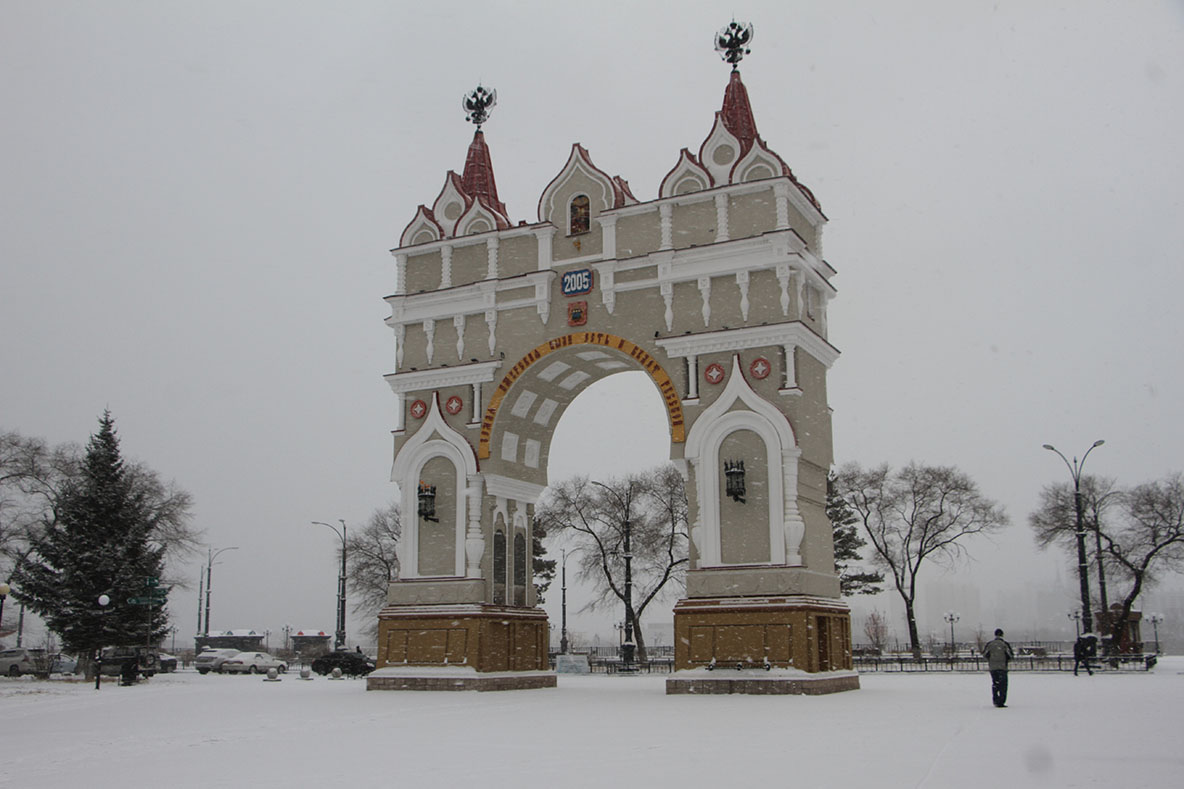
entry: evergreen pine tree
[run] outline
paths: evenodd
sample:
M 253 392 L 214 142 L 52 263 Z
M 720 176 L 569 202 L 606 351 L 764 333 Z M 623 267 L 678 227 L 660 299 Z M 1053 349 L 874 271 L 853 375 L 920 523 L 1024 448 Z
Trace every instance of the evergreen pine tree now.
M 137 493 L 125 469 L 112 417 L 104 411 L 98 432 L 90 438 L 80 475 L 67 486 L 57 505 L 56 518 L 35 545 L 37 560 L 23 565 L 15 578 L 21 601 L 42 617 L 49 629 L 58 634 L 65 650 L 83 656 L 108 644 L 157 644 L 167 631 L 167 613 L 162 605 L 136 605 L 129 601 L 150 595 L 149 579 L 159 579 L 163 570 L 164 548 L 152 540 L 153 521 L 143 495 Z M 105 608 L 98 603 L 103 594 L 110 599 Z
M 840 578 L 841 595 L 846 596 L 857 594 L 876 594 L 883 590 L 878 585 L 884 582 L 883 572 L 858 572 L 850 569 L 850 564 L 862 560 L 859 551 L 867 542 L 859 536 L 857 525 L 859 519 L 836 490 L 834 471 L 828 475 L 826 509 L 827 515 L 832 524 L 833 534 L 835 569 Z

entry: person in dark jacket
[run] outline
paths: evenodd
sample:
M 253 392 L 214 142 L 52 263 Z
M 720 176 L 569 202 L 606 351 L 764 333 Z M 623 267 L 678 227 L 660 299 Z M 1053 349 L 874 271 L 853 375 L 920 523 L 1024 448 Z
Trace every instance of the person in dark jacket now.
M 1004 633 L 1002 629 L 995 629 L 995 638 L 986 644 L 982 650 L 983 656 L 987 658 L 989 671 L 992 683 L 992 699 L 995 707 L 1006 707 L 1008 685 L 1008 663 L 1014 656 L 1011 645 L 1003 637 Z
M 1080 636 L 1076 641 L 1074 645 L 1074 676 L 1078 675 L 1079 666 L 1083 666 L 1086 670 L 1088 674 L 1092 676 L 1092 666 L 1090 661 L 1096 656 L 1096 638 L 1092 633 Z

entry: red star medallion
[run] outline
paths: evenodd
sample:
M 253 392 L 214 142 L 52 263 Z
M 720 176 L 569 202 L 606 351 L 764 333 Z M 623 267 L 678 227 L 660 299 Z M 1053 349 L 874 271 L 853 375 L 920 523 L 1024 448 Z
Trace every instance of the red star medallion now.
M 411 405 L 409 411 L 412 416 L 417 419 L 421 419 L 426 415 L 427 409 L 426 403 L 422 400 L 416 400 Z
M 750 372 L 753 377 L 757 379 L 765 379 L 770 374 L 772 367 L 768 360 L 761 356 L 754 360 L 750 366 Z
M 705 369 L 704 376 L 708 383 L 715 384 L 721 383 L 725 377 L 725 372 L 723 366 L 717 363 L 713 363 Z
M 446 409 L 449 414 L 454 415 L 459 414 L 463 406 L 463 400 L 458 396 L 451 396 L 446 402 Z

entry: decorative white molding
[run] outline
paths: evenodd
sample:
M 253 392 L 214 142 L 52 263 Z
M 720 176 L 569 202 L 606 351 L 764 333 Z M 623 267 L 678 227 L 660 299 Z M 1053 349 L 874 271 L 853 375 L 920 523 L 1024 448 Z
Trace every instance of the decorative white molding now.
M 453 317 L 453 325 L 457 335 L 456 349 L 458 361 L 463 361 L 464 349 L 465 315 L 460 314 Z
M 770 552 L 768 565 L 784 565 L 795 557 L 787 553 L 788 524 L 801 520 L 796 507 L 796 460 L 792 473 L 794 482 L 792 510 L 786 506 L 788 494 L 783 489 L 789 478 L 784 465 L 785 451 L 797 452 L 797 443 L 792 427 L 782 412 L 751 389 L 744 376 L 739 357 L 734 355 L 732 370 L 724 389 L 713 403 L 696 419 L 687 436 L 683 454 L 696 470 L 696 488 L 699 516 L 695 527 L 700 567 L 723 567 L 719 516 L 720 498 L 720 471 L 719 451 L 723 441 L 733 432 L 747 430 L 756 433 L 765 444 L 769 487 L 767 493 Z
M 684 148 L 680 153 L 678 162 L 662 181 L 659 191 L 660 197 L 667 198 L 682 194 L 686 194 L 707 189 L 711 184 L 711 175 L 700 165 L 694 161 L 688 150 Z
M 545 489 L 546 485 L 539 485 L 505 476 L 486 473 L 484 477 L 488 494 L 493 496 L 525 502 L 533 505 L 538 501 Z
M 673 246 L 672 227 L 673 203 L 669 202 L 664 202 L 659 205 L 661 239 L 659 250 L 671 250 Z
M 401 367 L 403 361 L 405 346 L 405 337 L 406 333 L 405 326 L 400 323 L 392 327 L 396 338 L 396 368 Z
M 727 194 L 717 192 L 714 196 L 714 200 L 716 211 L 716 220 L 717 224 L 715 242 L 720 243 L 729 240 L 729 198 Z
M 673 330 L 673 320 L 674 316 L 673 309 L 673 301 L 674 283 L 670 282 L 662 282 L 659 287 L 660 293 L 663 297 L 665 308 L 664 313 L 664 317 L 666 328 L 668 332 Z
M 789 288 L 791 276 L 791 267 L 786 263 L 784 264 L 778 264 L 775 269 L 780 289 L 780 304 L 784 317 L 788 317 L 790 304 Z
M 697 281 L 698 288 L 700 292 L 702 300 L 702 315 L 704 327 L 708 326 L 710 322 L 711 306 L 710 307 L 711 284 L 711 276 L 700 276 Z
M 749 274 L 746 270 L 736 273 L 736 282 L 739 287 L 741 296 L 740 301 L 740 306 L 743 320 L 747 323 L 748 319 L 750 305 L 748 296 L 749 286 Z
M 452 288 L 452 245 L 446 245 L 441 248 L 441 279 L 440 288 Z
M 496 371 L 502 366 L 502 361 L 492 361 L 437 369 L 389 374 L 384 377 L 393 392 L 398 394 L 468 385 L 476 385 L 494 380 Z
M 455 488 L 457 492 L 455 532 L 455 576 L 465 576 L 467 509 L 466 482 L 478 471 L 476 455 L 468 442 L 447 424 L 441 412 L 438 395 L 434 395 L 428 414 L 413 435 L 409 437 L 397 453 L 392 468 L 391 479 L 400 486 L 402 512 L 418 513 L 417 499 L 418 485 L 424 466 L 433 458 L 442 457 L 452 462 L 456 470 Z M 402 578 L 421 577 L 418 568 L 418 539 L 419 519 L 417 515 L 411 525 L 404 523 L 403 550 L 399 550 Z
M 401 253 L 395 253 L 396 265 L 396 279 L 395 294 L 404 294 L 406 290 L 407 262 L 408 255 Z
M 606 259 L 615 259 L 617 256 L 617 236 L 616 232 L 617 224 L 617 217 L 613 215 L 601 215 L 597 220 L 601 228 L 602 234 L 602 257 Z
M 555 226 L 548 225 L 535 231 L 537 243 L 537 267 L 539 271 L 546 271 L 551 268 L 553 261 L 553 241 L 555 233 L 557 232 Z
M 840 352 L 815 333 L 800 320 L 788 323 L 709 332 L 661 339 L 654 341 L 671 358 L 722 352 L 731 352 L 768 346 L 782 346 L 791 345 L 801 348 L 828 368 L 837 360 Z
M 774 183 L 773 187 L 776 205 L 776 228 L 779 230 L 789 229 L 790 225 L 789 212 L 789 199 L 790 185 L 787 180 L 782 179 Z
M 613 208 L 615 201 L 615 189 L 611 178 L 589 161 L 586 152 L 578 144 L 574 144 L 566 164 L 559 174 L 548 184 L 539 200 L 538 218 L 540 222 L 550 222 L 557 227 L 567 228 L 568 224 L 568 216 L 556 217 L 555 199 L 574 175 L 579 173 L 597 185 L 599 189 L 588 190 L 590 201 L 596 201 L 591 207 L 594 215 Z M 565 206 L 560 206 L 561 213 Z
M 434 343 L 435 321 L 431 319 L 423 321 L 422 325 L 426 338 L 426 357 L 428 364 L 432 363 L 434 348 Z
M 487 240 L 487 270 L 486 279 L 495 280 L 498 278 L 498 264 L 499 242 L 498 236 L 492 235 Z
M 466 577 L 473 579 L 478 579 L 482 577 L 481 568 L 481 561 L 486 547 L 481 524 L 482 478 L 480 474 L 468 476 L 468 484 L 466 488 L 469 515 L 468 528 L 465 543 L 465 551 L 467 560 Z
M 713 128 L 701 146 L 698 155 L 698 161 L 711 174 L 714 185 L 722 185 L 731 183 L 730 174 L 740 155 L 742 146 L 738 138 L 728 131 L 722 120 L 721 113 L 716 112 Z M 724 155 L 723 148 L 731 151 L 730 157 Z
M 497 309 L 485 311 L 485 316 L 488 332 L 488 351 L 490 356 L 493 356 L 496 346 L 496 329 L 498 313 Z

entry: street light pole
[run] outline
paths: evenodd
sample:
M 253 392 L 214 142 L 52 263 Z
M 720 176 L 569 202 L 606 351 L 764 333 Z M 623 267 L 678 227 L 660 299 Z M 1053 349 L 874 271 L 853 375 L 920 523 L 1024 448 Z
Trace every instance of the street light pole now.
M 1152 623 L 1154 632 L 1155 644 L 1155 651 L 1156 655 L 1160 655 L 1160 645 L 1158 635 L 1158 624 L 1164 621 L 1164 616 L 1159 613 L 1152 613 L 1148 615 L 1148 620 Z
M 561 589 L 562 593 L 561 602 L 561 636 L 560 653 L 565 655 L 568 653 L 569 643 L 567 629 L 566 576 L 566 561 L 568 553 L 567 549 L 562 549 L 561 576 L 562 582 Z
M 214 561 L 222 552 L 239 549 L 236 545 L 213 552 L 212 548 L 208 548 L 208 556 L 205 591 L 205 621 L 202 635 L 208 638 L 209 632 L 210 606 L 212 582 L 212 568 Z
M 1093 633 L 1093 622 L 1089 596 L 1088 570 L 1085 547 L 1083 512 L 1080 484 L 1081 474 L 1086 458 L 1093 449 L 1104 444 L 1104 440 L 1098 440 L 1093 443 L 1083 456 L 1079 465 L 1076 456 L 1071 464 L 1064 454 L 1050 444 L 1044 444 L 1042 448 L 1054 452 L 1063 460 L 1070 472 L 1074 483 L 1074 497 L 1076 517 L 1076 528 L 1075 532 L 1078 563 L 1078 569 L 1084 633 Z
M 960 615 L 955 612 L 951 611 L 946 613 L 943 617 L 950 625 L 950 651 L 952 657 L 955 653 L 954 623 L 960 620 Z
M 346 645 L 346 585 L 347 563 L 347 533 L 346 524 L 343 519 L 338 519 L 341 526 L 340 532 L 336 527 L 324 522 L 315 521 L 311 524 L 327 526 L 341 539 L 341 565 L 338 580 L 337 609 L 337 619 L 335 637 L 335 649 L 344 649 Z

